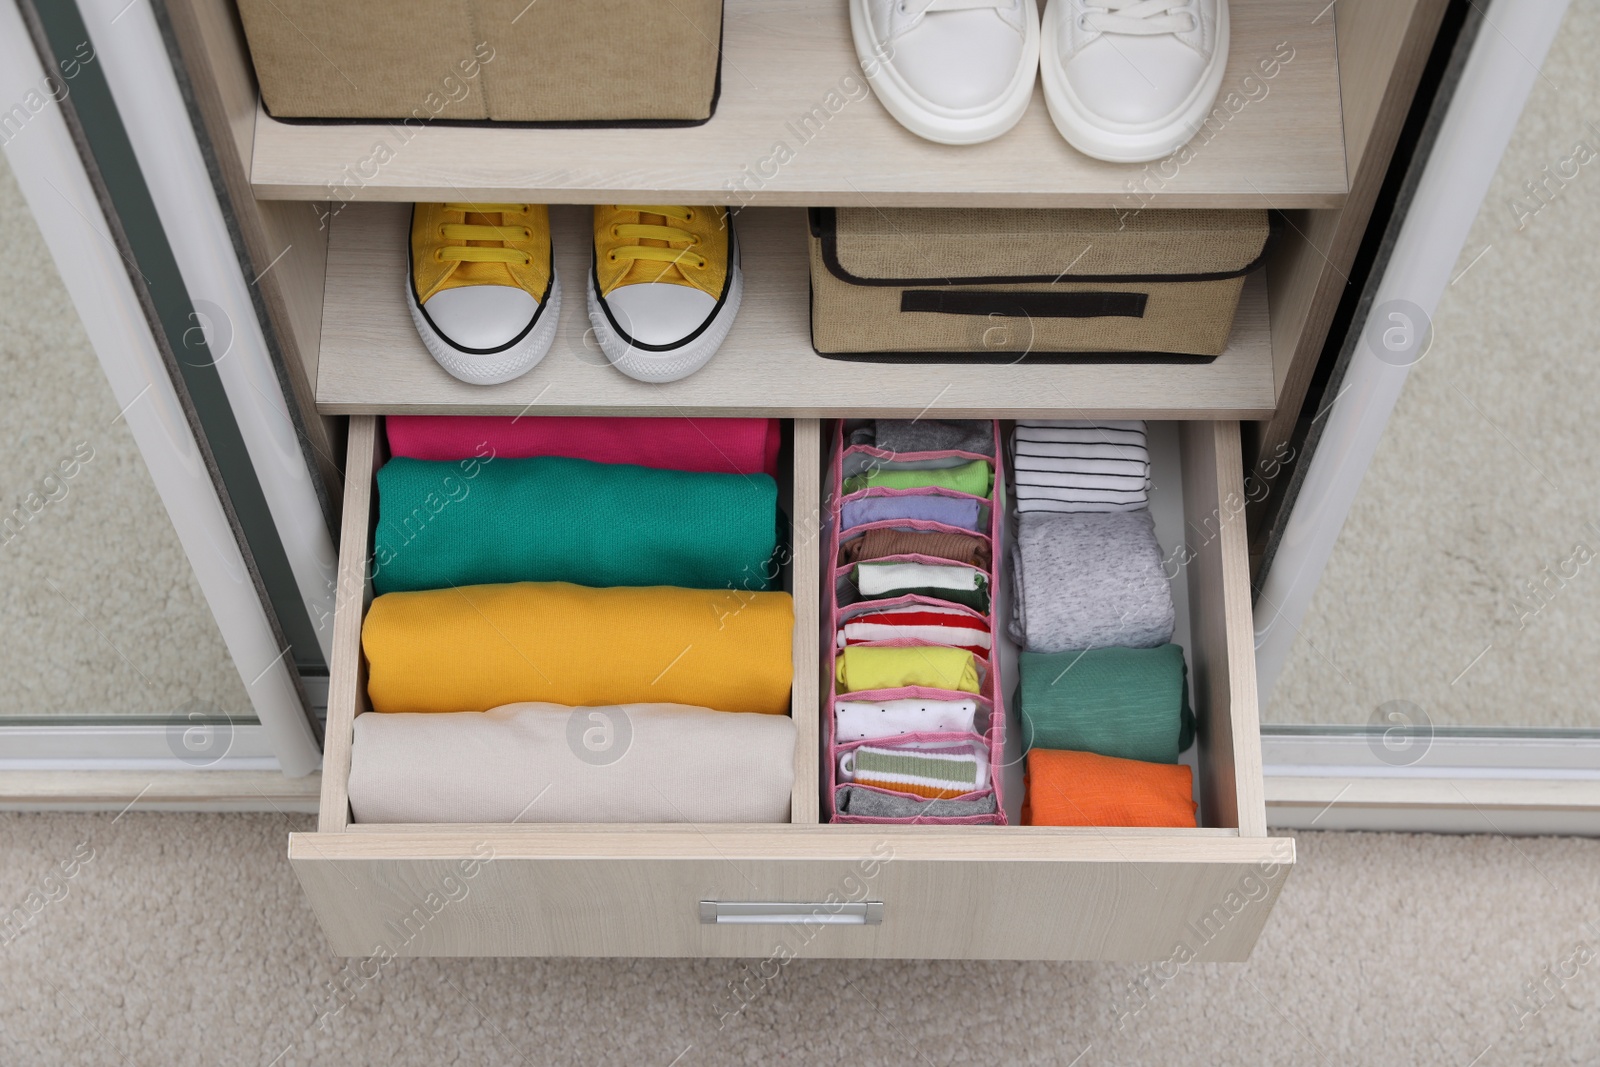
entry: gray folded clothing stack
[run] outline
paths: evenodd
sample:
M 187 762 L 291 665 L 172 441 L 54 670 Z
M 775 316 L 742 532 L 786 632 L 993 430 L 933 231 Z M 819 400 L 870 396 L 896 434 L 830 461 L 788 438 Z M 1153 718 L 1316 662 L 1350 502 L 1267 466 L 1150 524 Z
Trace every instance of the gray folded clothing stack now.
M 1150 648 L 1170 642 L 1176 617 L 1169 583 L 1150 511 L 1143 508 L 1135 511 L 1087 513 L 1024 513 L 1019 516 L 1018 542 L 1013 558 L 1014 595 L 1010 634 L 1026 651 L 1048 653 L 1109 647 Z
M 1149 462 L 1144 421 L 1019 420 L 1014 436 L 1012 466 L 1019 512 L 1056 512 L 1060 513 L 1127 512 L 1148 506 Z

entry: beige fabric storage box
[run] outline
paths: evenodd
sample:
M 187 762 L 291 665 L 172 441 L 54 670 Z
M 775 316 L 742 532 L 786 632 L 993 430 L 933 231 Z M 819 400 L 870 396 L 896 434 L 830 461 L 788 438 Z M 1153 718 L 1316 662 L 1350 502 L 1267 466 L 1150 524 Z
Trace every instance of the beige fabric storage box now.
M 237 0 L 266 110 L 279 119 L 442 121 L 629 124 L 692 124 L 706 121 L 714 111 L 719 86 L 722 0 L 511 0 Z
M 811 210 L 812 345 L 823 356 L 889 362 L 986 362 L 1115 360 L 1210 361 L 1227 345 L 1245 276 L 1260 265 L 1269 229 L 1266 211 L 1065 209 L 902 209 L 841 208 Z

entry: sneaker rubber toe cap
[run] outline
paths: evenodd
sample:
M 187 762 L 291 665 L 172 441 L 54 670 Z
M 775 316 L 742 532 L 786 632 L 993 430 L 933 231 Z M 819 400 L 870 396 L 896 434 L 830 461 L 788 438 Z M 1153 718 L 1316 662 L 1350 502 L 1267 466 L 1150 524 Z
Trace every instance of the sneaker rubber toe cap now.
M 717 307 L 717 300 L 707 293 L 684 285 L 652 282 L 621 286 L 604 297 L 603 301 L 617 327 L 636 343 L 655 346 L 671 346 L 686 340 L 711 319 Z
M 509 345 L 526 332 L 539 308 L 539 301 L 523 288 L 501 285 L 473 285 L 444 290 L 431 297 L 423 306 L 437 333 L 445 340 L 458 348 L 481 351 L 496 349 Z

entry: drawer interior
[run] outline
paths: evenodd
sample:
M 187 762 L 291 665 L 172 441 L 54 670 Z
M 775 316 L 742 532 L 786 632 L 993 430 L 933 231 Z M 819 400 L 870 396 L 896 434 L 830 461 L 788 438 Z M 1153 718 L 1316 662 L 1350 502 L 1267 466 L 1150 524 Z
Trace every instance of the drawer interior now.
M 341 533 L 339 589 L 324 757 L 324 779 L 319 832 L 336 832 L 355 825 L 349 803 L 350 745 L 355 717 L 372 710 L 367 695 L 367 661 L 361 650 L 360 628 L 373 597 L 372 576 L 378 510 L 375 479 L 377 470 L 389 458 L 382 417 L 358 416 L 351 418 L 347 465 L 347 486 Z M 791 798 L 790 823 L 815 824 L 818 820 L 818 792 L 813 757 L 819 746 L 816 686 L 818 651 L 809 635 L 815 632 L 818 609 L 818 558 L 811 530 L 820 511 L 819 424 L 813 420 L 781 420 L 782 434 L 777 477 L 780 530 L 777 549 L 775 586 L 793 596 L 795 619 L 793 654 L 794 682 L 790 703 L 795 729 L 795 780 Z
M 1148 425 L 1151 462 L 1150 506 L 1171 579 L 1176 619 L 1172 641 L 1185 650 L 1192 699 L 1200 725 L 1197 742 L 1181 759 L 1194 770 L 1199 827 L 1237 831 L 1251 801 L 1240 796 L 1232 727 L 1235 675 L 1230 662 L 1226 591 L 1219 568 L 1205 566 L 1222 550 L 1218 541 L 1244 501 L 1236 494 L 1230 503 L 1204 475 L 1217 469 L 1215 449 L 1238 439 L 1217 428 L 1233 424 L 1153 422 Z M 825 484 L 830 424 L 813 420 L 784 420 L 779 466 L 779 512 L 789 520 L 789 533 L 778 542 L 779 586 L 794 597 L 796 618 L 791 713 L 796 725 L 796 777 L 791 803 L 790 825 L 818 825 L 827 754 L 819 718 L 825 710 L 827 657 L 820 653 L 833 636 L 823 615 Z M 354 601 L 358 576 L 361 616 L 371 600 L 370 562 L 377 511 L 372 477 L 387 458 L 381 417 L 354 417 L 350 453 L 368 456 L 363 478 L 351 469 L 352 496 L 359 484 L 368 487 L 366 506 L 347 499 L 346 536 L 359 533 L 363 566 L 341 593 Z M 369 711 L 358 629 L 353 656 L 343 647 L 340 667 L 359 661 L 356 672 L 344 671 L 330 689 L 327 762 L 332 763 L 337 738 L 342 771 L 326 765 L 325 780 L 348 780 L 348 739 L 355 715 Z M 1005 576 L 995 591 L 996 644 L 1011 726 L 1016 724 L 1012 695 L 1019 649 L 1006 628 L 1013 586 Z M 1024 787 L 1020 729 L 1007 729 L 1003 793 L 1009 826 L 985 828 L 1000 833 L 1019 828 Z M 329 794 L 325 783 L 322 831 L 331 833 L 352 825 L 347 793 Z M 1015 523 L 1002 521 L 1003 555 L 1009 560 L 1014 549 Z M 348 623 L 352 614 L 341 611 L 338 621 Z M 1226 679 L 1226 690 L 1211 688 Z
M 1245 589 L 1245 630 L 1229 633 L 1229 625 L 1239 620 L 1237 590 L 1230 600 L 1223 566 L 1224 538 L 1244 516 L 1243 484 L 1230 485 L 1238 444 L 1236 423 L 1151 421 L 1147 425 L 1151 467 L 1150 506 L 1171 587 L 1176 616 L 1172 642 L 1185 650 L 1190 696 L 1200 726 L 1196 742 L 1179 760 L 1193 770 L 1199 829 L 1240 830 L 1241 818 L 1249 829 L 1264 833 L 1264 822 L 1251 821 L 1253 797 L 1249 789 L 1241 797 L 1235 745 L 1257 751 L 1253 657 L 1244 662 L 1246 678 L 1236 667 L 1250 642 L 1248 593 Z M 1005 563 L 994 597 L 995 643 L 1007 713 L 1002 791 L 1008 826 L 984 828 L 1002 834 L 1021 827 L 1024 757 L 1015 701 L 1019 647 L 1008 631 L 1013 593 L 1011 566 L 1015 551 L 1016 525 L 1014 512 L 1000 523 Z M 830 424 L 824 422 L 823 487 L 827 487 L 827 443 L 833 439 Z M 833 637 L 825 612 L 820 620 L 819 643 L 823 649 Z M 1248 709 L 1239 725 L 1247 737 L 1234 737 L 1235 701 Z M 825 716 L 828 686 L 824 661 L 820 689 Z M 1002 422 L 1002 440 L 1009 441 L 1014 422 Z M 820 753 L 819 774 L 825 783 L 827 752 Z M 1181 835 L 1195 830 L 1174 829 L 1166 832 Z M 1015 495 L 1007 486 L 1008 508 Z
M 1179 562 L 1187 527 L 1178 422 L 1149 422 L 1147 439 L 1151 463 L 1150 508 L 1164 556 L 1174 601 L 1175 621 L 1172 642 L 1184 649 L 1191 681 L 1195 674 L 1195 651 L 1192 643 L 1189 616 L 1189 586 Z M 1010 579 L 1009 564 L 996 595 L 997 644 L 1002 676 L 1006 679 L 1010 724 L 1017 724 L 1017 714 L 1012 697 L 1018 677 L 1018 647 L 1005 624 L 1011 617 L 1014 588 Z M 1006 737 L 1004 799 L 1010 825 L 1021 825 L 1020 811 L 1024 794 L 1022 730 L 1009 728 Z M 1194 770 L 1196 800 L 1202 805 L 1197 819 L 1201 827 L 1223 825 L 1209 808 L 1201 784 L 1207 774 L 1199 764 L 1199 744 L 1184 752 L 1180 761 Z M 1016 548 L 1016 524 L 1012 515 L 1002 525 L 1004 558 L 1013 561 Z M 1009 424 L 1005 436 L 1009 440 Z

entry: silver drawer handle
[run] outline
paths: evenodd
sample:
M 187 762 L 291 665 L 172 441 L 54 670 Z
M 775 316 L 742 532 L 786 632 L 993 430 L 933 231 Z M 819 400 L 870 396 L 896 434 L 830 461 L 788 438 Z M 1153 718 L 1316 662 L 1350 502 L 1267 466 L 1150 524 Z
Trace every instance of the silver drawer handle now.
M 759 902 L 735 902 L 701 901 L 699 905 L 700 921 L 704 924 L 815 924 L 838 925 L 879 925 L 883 922 L 884 904 L 880 901 L 827 903 Z

